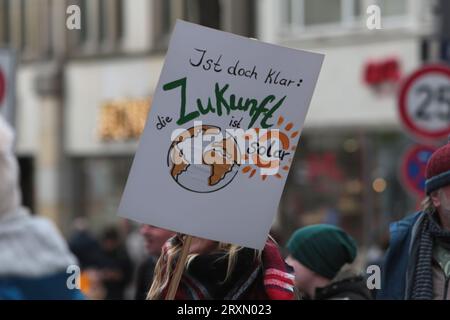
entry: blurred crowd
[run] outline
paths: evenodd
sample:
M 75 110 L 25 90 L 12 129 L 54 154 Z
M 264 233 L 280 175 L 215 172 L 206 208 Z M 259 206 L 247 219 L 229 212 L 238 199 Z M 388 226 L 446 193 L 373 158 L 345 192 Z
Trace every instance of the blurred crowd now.
M 13 152 L 14 131 L 0 116 L 0 299 L 141 299 L 274 299 L 367 300 L 375 298 L 392 299 L 432 299 L 449 300 L 450 294 L 450 142 L 433 153 L 427 165 L 425 187 L 427 196 L 423 204 L 423 209 L 391 225 L 389 247 L 383 258 L 383 249 L 371 250 L 370 257 L 374 276 L 371 288 L 365 268 L 357 264 L 358 246 L 355 240 L 342 229 L 331 224 L 314 224 L 295 230 L 283 249 L 270 235 L 262 251 L 179 234 L 149 225 L 131 226 L 129 222 L 105 228 L 100 235 L 94 235 L 85 219 L 81 217 L 74 221 L 72 233 L 66 241 L 49 219 L 31 213 L 23 206 L 18 183 L 19 171 L 16 157 Z M 175 266 L 181 259 L 184 248 L 188 248 L 186 261 L 181 272 L 179 285 L 172 287 Z
M 148 225 L 133 228 L 129 222 L 105 228 L 100 235 L 93 233 L 85 219 L 79 216 L 74 222 L 72 231 L 66 242 L 50 220 L 30 212 L 22 204 L 18 181 L 19 175 L 17 160 L 13 152 L 14 131 L 1 116 L 0 119 L 0 299 L 161 299 L 167 297 L 175 265 L 187 240 L 186 236 Z M 332 281 L 340 272 L 343 266 L 354 262 L 357 254 L 357 243 L 344 231 L 331 225 L 314 225 L 297 231 L 288 242 L 286 255 L 282 254 L 280 248 L 273 238 L 269 237 L 265 246 L 261 251 L 194 237 L 189 245 L 188 260 L 173 298 L 180 299 L 293 299 L 297 290 L 305 297 L 312 298 L 316 296 L 316 288 L 321 288 L 321 298 L 340 297 L 344 298 L 369 299 L 371 295 L 365 286 L 364 279 L 356 274 L 339 280 L 339 290 L 335 290 L 338 283 Z
M 77 218 L 74 223 L 74 230 L 68 241 L 69 248 L 78 260 L 81 271 L 81 291 L 90 299 L 130 299 L 145 300 L 151 283 L 155 266 L 163 245 L 174 233 L 170 231 L 146 225 L 140 227 L 132 226 L 125 220 L 121 226 L 110 226 L 104 229 L 100 236 L 96 236 L 90 231 L 84 218 Z

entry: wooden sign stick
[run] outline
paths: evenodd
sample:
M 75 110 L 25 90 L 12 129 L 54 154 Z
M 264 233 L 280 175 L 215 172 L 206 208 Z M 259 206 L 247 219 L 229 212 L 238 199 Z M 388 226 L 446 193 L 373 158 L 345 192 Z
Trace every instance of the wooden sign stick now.
M 186 262 L 193 236 L 188 235 L 184 235 L 184 239 L 180 256 L 178 260 L 171 280 L 169 286 L 168 291 L 166 295 L 165 300 L 174 300 L 181 278 Z

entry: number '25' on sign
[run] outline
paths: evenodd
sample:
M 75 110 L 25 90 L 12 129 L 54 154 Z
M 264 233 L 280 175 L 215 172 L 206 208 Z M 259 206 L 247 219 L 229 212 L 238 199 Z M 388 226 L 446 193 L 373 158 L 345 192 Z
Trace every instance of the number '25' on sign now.
M 412 73 L 403 83 L 400 90 L 398 103 L 400 116 L 403 123 L 407 130 L 417 137 L 426 140 L 438 140 L 446 138 L 450 133 L 450 68 L 440 65 L 429 65 L 421 68 Z

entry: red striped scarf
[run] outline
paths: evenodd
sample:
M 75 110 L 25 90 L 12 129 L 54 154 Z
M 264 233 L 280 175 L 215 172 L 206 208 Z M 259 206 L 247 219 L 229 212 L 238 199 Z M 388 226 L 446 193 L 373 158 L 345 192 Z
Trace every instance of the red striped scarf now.
M 236 300 L 294 300 L 294 279 L 293 270 L 284 261 L 276 244 L 271 241 L 267 241 L 261 256 L 261 261 L 254 259 L 254 250 L 246 248 L 239 250 L 237 263 L 228 281 L 221 282 L 216 279 L 225 279 L 225 272 L 228 259 L 219 259 L 227 253 L 216 253 L 198 256 L 193 259 L 188 267 L 184 272 L 175 297 L 178 300 L 202 300 L 213 299 Z M 174 238 L 167 242 L 166 246 L 173 244 Z M 168 247 L 164 247 L 162 259 Z M 165 296 L 167 291 L 163 290 L 161 297 Z

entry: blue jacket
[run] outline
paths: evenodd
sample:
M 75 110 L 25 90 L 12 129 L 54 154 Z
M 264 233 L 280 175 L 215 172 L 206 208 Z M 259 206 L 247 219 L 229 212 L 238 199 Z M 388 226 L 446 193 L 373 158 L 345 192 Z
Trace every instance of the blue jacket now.
M 424 216 L 424 212 L 420 211 L 399 221 L 395 222 L 390 225 L 390 243 L 389 248 L 383 260 L 381 271 L 381 288 L 377 295 L 377 299 L 408 299 L 409 297 L 412 274 L 412 269 L 414 265 L 416 248 L 415 247 L 418 229 Z
M 0 299 L 77 299 L 82 298 L 81 291 L 74 289 L 69 289 L 74 278 L 67 270 L 71 266 L 77 266 L 77 260 L 69 250 L 65 241 L 54 224 L 48 219 L 37 216 L 31 216 L 27 209 L 20 207 L 0 216 Z

